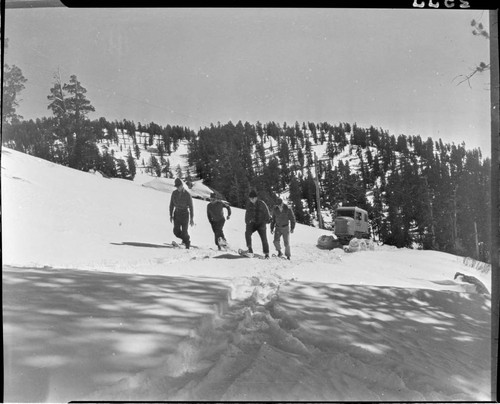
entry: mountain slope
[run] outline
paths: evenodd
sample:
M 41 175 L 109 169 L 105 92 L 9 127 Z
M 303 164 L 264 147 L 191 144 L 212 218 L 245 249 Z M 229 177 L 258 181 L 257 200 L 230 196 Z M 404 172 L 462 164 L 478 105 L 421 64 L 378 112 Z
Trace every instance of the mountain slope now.
M 197 249 L 188 250 L 168 248 L 165 243 L 174 239 L 168 216 L 169 192 L 158 191 L 130 181 L 104 178 L 64 167 L 4 148 L 2 152 L 2 198 L 4 286 L 4 337 L 7 401 L 57 402 L 82 399 L 93 400 L 320 400 L 324 401 L 347 400 L 440 400 L 488 400 L 490 389 L 490 298 L 476 293 L 474 286 L 453 278 L 457 271 L 477 277 L 491 290 L 489 275 L 465 266 L 462 258 L 446 253 L 377 246 L 375 250 L 348 254 L 340 250 L 326 251 L 315 248 L 317 238 L 326 232 L 299 224 L 292 236 L 292 260 L 222 259 L 214 248 L 213 234 L 205 215 L 206 201 L 194 199 L 196 226 L 189 229 Z M 229 241 L 234 248 L 244 247 L 244 210 L 236 209 L 224 228 Z M 261 252 L 260 240 L 254 235 L 254 249 Z

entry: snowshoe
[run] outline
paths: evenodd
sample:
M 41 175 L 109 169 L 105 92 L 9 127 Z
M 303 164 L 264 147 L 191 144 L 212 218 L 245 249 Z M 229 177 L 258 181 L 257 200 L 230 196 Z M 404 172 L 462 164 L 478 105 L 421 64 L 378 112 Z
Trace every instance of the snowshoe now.
M 252 258 L 254 255 L 253 253 L 248 250 L 239 249 L 238 251 L 238 255 L 239 254 L 246 257 Z
M 196 249 L 200 247 L 196 246 L 195 246 L 190 243 L 187 246 L 183 241 L 180 245 L 178 242 L 174 241 L 172 241 L 171 244 L 174 248 L 180 248 L 189 249 L 194 248 Z

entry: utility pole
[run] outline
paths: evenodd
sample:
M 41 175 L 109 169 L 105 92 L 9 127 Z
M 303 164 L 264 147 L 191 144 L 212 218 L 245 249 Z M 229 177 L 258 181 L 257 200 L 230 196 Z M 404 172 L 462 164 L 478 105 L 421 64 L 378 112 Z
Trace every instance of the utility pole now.
M 475 220 L 474 223 L 474 227 L 475 237 L 476 259 L 479 260 L 480 260 L 479 249 L 479 242 L 478 237 L 477 224 Z
M 316 197 L 317 203 L 317 211 L 319 226 L 320 229 L 324 229 L 324 225 L 321 213 L 320 193 L 319 182 L 319 178 L 318 161 L 316 153 L 314 154 L 315 172 Z
M 456 244 L 458 240 L 457 219 L 457 191 L 459 186 L 457 185 L 456 185 L 453 191 L 453 214 L 452 218 L 453 235 L 454 245 L 456 248 Z M 477 229 L 476 231 L 476 238 L 477 236 Z M 477 245 L 477 241 L 476 239 L 476 243 Z

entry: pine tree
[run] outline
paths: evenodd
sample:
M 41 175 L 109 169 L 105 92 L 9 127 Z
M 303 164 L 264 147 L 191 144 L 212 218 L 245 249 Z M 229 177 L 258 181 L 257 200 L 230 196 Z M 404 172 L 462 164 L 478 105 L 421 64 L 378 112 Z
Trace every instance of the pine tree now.
M 117 177 L 117 171 L 115 163 L 113 156 L 106 151 L 105 151 L 102 157 L 99 162 L 98 169 L 104 176 L 112 178 Z
M 302 200 L 302 192 L 300 183 L 298 179 L 293 175 L 292 176 L 290 182 L 290 200 L 294 214 L 298 223 L 309 224 L 309 219 L 308 215 L 304 211 Z
M 70 82 L 63 84 L 58 75 L 56 75 L 54 85 L 50 90 L 51 94 L 47 97 L 50 102 L 48 108 L 52 110 L 56 120 L 53 131 L 66 148 L 68 157 L 67 163 L 70 167 L 87 171 L 91 168 L 93 168 L 97 158 L 98 152 L 96 145 L 97 138 L 101 137 L 98 126 L 93 125 L 87 118 L 88 113 L 95 110 L 85 96 L 86 90 L 78 81 L 75 75 L 70 76 Z
M 281 170 L 281 174 L 280 189 L 284 189 L 290 180 L 290 171 L 289 167 L 290 163 L 290 150 L 285 138 L 281 142 L 278 154 L 279 158 L 279 162 Z
M 60 120 L 64 118 L 67 114 L 66 97 L 63 90 L 63 84 L 58 71 L 54 76 L 54 84 L 50 91 L 51 94 L 47 97 L 50 102 L 47 108 L 51 110 L 56 118 Z
M 308 166 L 312 166 L 313 164 L 312 149 L 312 145 L 309 139 L 308 138 L 305 142 L 305 155 L 307 159 L 307 164 Z
M 374 235 L 376 234 L 378 239 L 381 239 L 383 234 L 383 228 L 382 228 L 384 208 L 381 188 L 376 187 L 373 192 L 373 205 L 371 217 L 371 225 Z
M 159 154 L 160 159 L 163 159 L 165 152 L 163 145 L 161 142 L 158 142 L 157 146 L 158 152 L 158 156 Z
M 118 166 L 118 173 L 117 171 L 118 177 L 125 179 L 128 179 L 130 176 L 129 169 L 128 171 L 127 165 L 123 159 L 119 159 L 117 160 Z
M 170 169 L 170 162 L 167 158 L 164 167 L 162 169 L 162 173 L 166 174 L 165 175 L 165 178 L 172 178 L 173 176 Z
M 23 117 L 16 113 L 16 109 L 19 105 L 18 100 L 19 93 L 25 88 L 24 84 L 28 81 L 23 75 L 21 69 L 16 66 L 10 66 L 6 64 L 4 66 L 3 88 L 2 109 L 2 118 L 3 124 L 17 122 Z
M 275 158 L 271 158 L 268 165 L 264 169 L 263 177 L 263 181 L 266 185 L 266 188 L 276 193 L 280 193 L 280 168 L 279 161 Z
M 304 154 L 302 151 L 302 149 L 299 149 L 297 153 L 297 158 L 300 170 L 304 170 L 305 159 Z
M 128 169 L 130 179 L 132 180 L 135 178 L 136 172 L 136 166 L 135 161 L 130 150 L 129 151 L 127 159 Z
M 328 141 L 327 144 L 326 149 L 326 153 L 331 160 L 333 161 L 333 160 L 336 155 L 336 148 L 332 141 Z
M 317 210 L 316 195 L 316 185 L 310 169 L 308 168 L 307 172 L 307 176 L 302 182 L 302 199 L 306 199 L 309 212 L 315 211 Z
M 63 91 L 68 95 L 65 99 L 66 110 L 70 117 L 72 117 L 78 125 L 86 117 L 89 112 L 95 111 L 95 109 L 85 95 L 87 91 L 81 84 L 77 79 L 76 75 L 71 75 L 69 83 L 63 85 Z
M 401 153 L 405 155 L 407 155 L 409 152 L 406 136 L 402 135 L 399 135 L 397 139 L 397 143 L 396 150 Z

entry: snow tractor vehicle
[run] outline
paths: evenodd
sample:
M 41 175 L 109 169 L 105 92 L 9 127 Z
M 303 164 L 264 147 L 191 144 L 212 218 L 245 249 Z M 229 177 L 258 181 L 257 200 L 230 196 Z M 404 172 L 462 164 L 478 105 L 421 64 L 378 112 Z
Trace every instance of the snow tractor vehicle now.
M 367 211 L 357 207 L 339 207 L 336 212 L 336 216 L 334 224 L 334 233 L 341 244 L 345 245 L 350 243 L 349 242 L 352 238 L 362 239 L 370 239 L 370 231 Z

